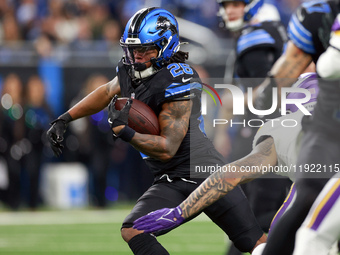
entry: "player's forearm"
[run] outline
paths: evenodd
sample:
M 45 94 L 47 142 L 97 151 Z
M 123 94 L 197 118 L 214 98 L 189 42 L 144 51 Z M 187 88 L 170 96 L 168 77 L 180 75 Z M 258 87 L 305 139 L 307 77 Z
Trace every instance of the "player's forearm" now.
M 184 218 L 188 218 L 196 214 L 222 197 L 235 188 L 239 184 L 244 183 L 268 173 L 263 168 L 269 169 L 269 166 L 276 165 L 277 159 L 273 138 L 268 138 L 256 146 L 251 153 L 241 159 L 227 165 L 222 168 L 222 171 L 216 172 L 210 176 L 193 192 L 190 195 L 187 199 L 180 204 Z
M 100 111 L 106 107 L 109 103 L 112 98 L 112 94 L 108 92 L 109 88 L 108 84 L 101 86 L 94 91 L 88 95 L 75 105 L 68 111 L 71 116 L 72 116 L 73 120 L 90 115 L 94 114 Z
M 280 88 L 283 87 L 290 87 L 304 70 L 305 70 L 312 61 L 311 55 L 307 54 L 293 44 L 290 40 L 288 43 L 286 52 L 278 59 L 271 70 L 271 75 L 275 77 L 277 86 Z
M 227 194 L 229 191 L 233 190 L 240 180 L 240 178 L 226 178 L 226 173 L 220 172 L 216 172 L 204 181 L 196 190 L 191 193 L 189 197 L 180 204 L 184 218 L 188 218 L 198 213 Z
M 172 143 L 167 140 L 167 138 L 160 136 L 152 135 L 148 135 L 137 133 L 136 132 L 133 138 L 130 143 L 134 148 L 143 153 L 155 159 L 165 162 L 170 160 L 176 153 L 178 149 L 179 145 L 178 143 Z
M 256 178 L 262 175 L 260 166 L 254 171 L 244 171 L 244 166 L 252 166 L 251 160 L 253 162 L 258 155 L 250 155 L 250 157 L 247 157 L 224 166 L 225 171 L 216 172 L 207 178 L 195 191 L 191 193 L 189 197 L 180 204 L 183 214 L 183 218 L 188 218 L 198 213 L 224 196 L 229 192 L 235 188 L 239 184 L 244 183 Z M 247 161 L 251 165 L 246 165 Z M 233 171 L 228 171 L 228 169 L 233 169 Z

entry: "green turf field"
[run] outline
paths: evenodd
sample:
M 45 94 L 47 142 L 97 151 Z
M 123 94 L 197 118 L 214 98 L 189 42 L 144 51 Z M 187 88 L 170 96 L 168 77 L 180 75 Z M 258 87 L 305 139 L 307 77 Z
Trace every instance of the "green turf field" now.
M 121 221 L 128 211 L 126 210 L 107 210 L 105 211 L 80 211 L 58 212 L 22 212 L 16 213 L 4 212 L 0 213 L 0 254 L 11 255 L 74 254 L 117 254 L 119 255 L 132 254 L 127 246 L 120 237 L 120 231 Z M 188 255 L 192 254 L 201 255 L 205 254 L 212 255 L 220 255 L 224 254 L 227 244 L 224 233 L 211 222 L 204 217 L 200 218 L 184 225 L 168 234 L 158 238 L 158 239 L 169 251 L 173 255 Z

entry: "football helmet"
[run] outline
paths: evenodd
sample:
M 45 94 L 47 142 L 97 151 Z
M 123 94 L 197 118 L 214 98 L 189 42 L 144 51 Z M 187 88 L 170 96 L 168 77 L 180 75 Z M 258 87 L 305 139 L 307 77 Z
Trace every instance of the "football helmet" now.
M 317 74 L 312 72 L 313 73 L 305 73 L 301 75 L 298 79 L 296 83 L 294 83 L 292 87 L 299 88 L 303 88 L 309 90 L 311 94 L 311 97 L 309 101 L 303 104 L 303 105 L 309 112 L 313 112 L 315 105 L 317 101 L 317 98 L 319 91 L 318 83 Z M 305 97 L 306 96 L 302 93 L 292 92 L 287 95 L 287 99 L 300 99 Z M 287 112 L 287 113 L 291 113 L 296 112 L 299 108 L 294 104 L 287 104 L 286 108 Z
M 234 31 L 238 30 L 243 27 L 243 26 L 245 22 L 249 22 L 263 5 L 264 1 L 265 0 L 216 0 L 219 5 L 219 14 L 222 18 L 224 22 L 226 28 L 232 31 Z M 228 17 L 225 12 L 224 3 L 226 3 L 227 2 L 243 2 L 245 5 L 243 18 L 233 21 L 229 21 Z
M 125 64 L 132 65 L 136 71 L 141 71 L 146 68 L 145 63 L 135 63 L 133 51 L 137 50 L 141 52 L 151 49 L 158 49 L 158 57 L 151 59 L 151 62 L 155 68 L 161 68 L 168 62 L 173 54 L 179 50 L 179 40 L 178 23 L 174 16 L 167 10 L 155 7 L 151 8 L 144 8 L 135 13 L 128 22 L 126 26 L 122 37 L 120 43 L 124 51 L 124 58 L 123 60 Z

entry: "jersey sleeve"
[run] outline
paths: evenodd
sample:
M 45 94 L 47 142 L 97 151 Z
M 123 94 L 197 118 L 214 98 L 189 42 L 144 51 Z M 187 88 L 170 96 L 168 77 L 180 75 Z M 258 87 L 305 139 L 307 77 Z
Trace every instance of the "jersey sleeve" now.
M 326 13 L 331 13 L 331 8 L 328 2 L 322 1 L 313 1 L 311 2 L 306 2 L 301 5 L 291 17 L 290 21 L 288 25 L 288 35 L 290 40 L 299 48 L 303 51 L 308 54 L 316 54 L 317 51 L 313 40 L 318 34 L 318 30 L 320 26 L 320 22 L 322 21 L 322 16 Z

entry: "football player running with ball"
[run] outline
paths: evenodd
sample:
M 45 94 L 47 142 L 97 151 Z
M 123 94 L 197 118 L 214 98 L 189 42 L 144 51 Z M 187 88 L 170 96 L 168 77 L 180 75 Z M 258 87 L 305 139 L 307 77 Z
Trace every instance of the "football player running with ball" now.
M 222 156 L 218 153 L 204 132 L 203 120 L 200 110 L 201 106 L 200 102 L 202 85 L 197 72 L 189 65 L 184 62 L 188 56 L 185 52 L 179 51 L 179 41 L 178 24 L 174 16 L 166 10 L 158 8 L 144 8 L 134 14 L 128 22 L 121 40 L 121 45 L 124 51 L 124 56 L 118 65 L 116 78 L 91 93 L 67 112 L 54 121 L 52 126 L 48 132 L 48 138 L 56 155 L 61 154 L 63 136 L 68 122 L 100 111 L 110 103 L 109 110 L 110 125 L 116 137 L 128 142 L 140 152 L 154 175 L 154 183 L 139 199 L 129 215 L 124 220 L 121 231 L 123 239 L 127 242 L 134 254 L 143 255 L 158 255 L 169 254 L 167 250 L 154 237 L 167 232 L 158 232 L 153 235 L 132 228 L 134 220 L 152 211 L 166 207 L 174 207 L 181 203 L 194 190 L 203 182 L 203 178 L 190 178 L 190 168 L 193 164 L 208 165 L 224 164 Z M 250 252 L 259 244 L 265 242 L 266 238 L 256 221 L 246 198 L 239 188 L 235 188 L 230 194 L 203 210 L 229 237 L 238 249 L 244 252 Z M 150 106 L 158 117 L 160 128 L 160 135 L 147 135 L 136 132 L 127 125 L 128 112 L 131 105 L 130 99 L 121 111 L 117 111 L 114 106 L 117 94 L 126 97 L 134 97 Z

